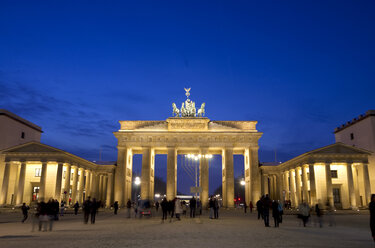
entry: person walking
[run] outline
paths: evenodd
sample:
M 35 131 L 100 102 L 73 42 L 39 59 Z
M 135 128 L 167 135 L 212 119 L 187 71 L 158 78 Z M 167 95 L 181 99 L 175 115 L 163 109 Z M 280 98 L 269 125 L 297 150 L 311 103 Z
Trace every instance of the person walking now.
M 175 212 L 175 202 L 174 200 L 170 200 L 169 203 L 169 209 L 171 210 L 169 210 L 171 214 L 170 222 L 172 222 Z
M 168 211 L 168 202 L 165 197 L 164 197 L 160 205 L 161 205 L 162 213 L 163 213 L 162 218 L 162 222 L 167 219 Z
M 84 219 L 84 223 L 87 224 L 88 222 L 89 216 L 91 212 L 91 208 L 92 202 L 90 201 L 90 197 L 88 197 L 87 200 L 84 201 L 83 205 Z
M 278 202 L 279 217 L 279 223 L 282 223 L 283 219 L 283 206 L 281 202 L 279 201 Z
M 61 201 L 60 210 L 60 216 L 63 216 L 64 214 L 65 206 L 65 202 L 63 201 Z
M 323 214 L 319 203 L 318 202 L 315 206 L 315 211 L 318 224 L 319 222 L 319 224 L 320 229 L 323 225 L 322 216 Z
M 132 203 L 130 199 L 129 198 L 126 205 L 127 209 L 127 215 L 128 217 L 126 218 L 131 218 L 131 211 Z
M 190 218 L 195 218 L 196 206 L 196 202 L 197 204 L 195 197 L 192 197 L 189 202 L 190 214 Z
M 371 197 L 371 201 L 369 205 L 370 215 L 370 225 L 372 236 L 375 243 L 375 194 L 372 194 Z
M 97 198 L 93 198 L 93 199 L 90 210 L 91 218 L 91 224 L 95 224 L 96 217 L 98 206 L 96 199 Z
M 211 196 L 209 200 L 209 207 L 210 211 L 209 218 L 212 219 L 214 218 L 214 203 L 213 196 Z
M 279 210 L 279 206 L 278 202 L 274 200 L 272 203 L 272 216 L 274 219 L 274 227 L 279 227 L 279 220 L 280 220 L 279 218 L 280 214 Z
M 179 221 L 181 220 L 180 216 L 183 212 L 183 210 L 180 199 L 179 198 L 175 198 L 175 210 L 174 210 L 176 217 Z
M 30 208 L 30 207 L 25 204 L 27 203 L 23 203 L 22 207 L 21 208 L 23 214 L 23 218 L 22 223 L 24 223 L 28 217 L 28 212 Z
M 158 212 L 159 206 L 160 206 L 159 201 L 156 201 L 155 206 L 156 212 Z
M 219 218 L 219 203 L 217 198 L 215 196 L 214 199 L 214 218 L 217 219 Z
M 262 203 L 263 216 L 264 222 L 266 227 L 269 227 L 269 209 L 271 204 L 271 200 L 268 195 L 267 193 L 266 196 L 263 198 Z
M 305 226 L 306 228 L 306 225 L 309 219 L 310 213 L 310 209 L 307 203 L 305 202 L 304 202 L 299 205 L 299 216 L 302 220 L 304 228 Z
M 258 219 L 262 218 L 263 220 L 263 215 L 262 202 L 263 198 L 261 197 L 256 203 L 257 210 L 258 214 Z
M 119 206 L 118 201 L 115 201 L 114 206 L 113 204 L 114 208 L 114 214 L 117 215 L 118 210 Z
M 79 208 L 79 204 L 77 200 L 76 202 L 73 207 L 74 207 L 74 214 L 77 215 Z
M 247 211 L 247 207 L 248 207 L 246 203 L 246 200 L 244 203 L 244 212 L 246 215 Z

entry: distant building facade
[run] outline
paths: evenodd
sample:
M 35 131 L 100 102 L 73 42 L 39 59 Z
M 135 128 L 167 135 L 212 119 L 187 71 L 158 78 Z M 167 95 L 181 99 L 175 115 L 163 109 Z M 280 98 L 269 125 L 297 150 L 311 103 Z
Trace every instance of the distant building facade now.
M 372 153 L 369 157 L 369 169 L 371 185 L 371 191 L 375 193 L 375 110 L 369 110 L 364 114 L 357 117 L 338 127 L 334 130 L 335 138 L 336 142 L 341 142 L 348 145 L 353 146 L 371 151 Z
M 42 130 L 40 127 L 4 109 L 0 109 L 0 150 L 10 147 L 29 142 L 33 141 L 40 142 Z

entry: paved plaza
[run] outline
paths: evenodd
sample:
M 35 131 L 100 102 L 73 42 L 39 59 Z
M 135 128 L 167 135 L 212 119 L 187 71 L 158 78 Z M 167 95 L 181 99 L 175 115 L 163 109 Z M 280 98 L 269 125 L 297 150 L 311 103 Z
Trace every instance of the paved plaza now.
M 158 214 L 151 218 L 133 219 L 127 219 L 123 210 L 116 216 L 111 212 L 100 212 L 94 225 L 90 224 L 84 225 L 82 214 L 75 216 L 71 214 L 66 215 L 54 224 L 52 232 L 32 232 L 31 217 L 24 225 L 20 221 L 22 217 L 21 213 L 0 213 L 0 248 L 15 247 L 91 247 L 206 247 L 330 247 L 373 247 L 370 231 L 368 214 L 345 214 L 335 215 L 336 226 L 330 228 L 326 222 L 322 228 L 316 227 L 312 221 L 306 229 L 302 227 L 295 215 L 285 215 L 283 223 L 277 228 L 271 227 L 266 228 L 262 222 L 256 218 L 255 214 L 245 214 L 239 210 L 221 210 L 219 219 L 215 220 L 209 219 L 205 212 L 201 218 L 192 219 L 183 217 L 181 221 L 174 220 L 171 224 L 169 220 L 163 224 Z M 272 227 L 273 222 L 271 217 L 270 222 Z

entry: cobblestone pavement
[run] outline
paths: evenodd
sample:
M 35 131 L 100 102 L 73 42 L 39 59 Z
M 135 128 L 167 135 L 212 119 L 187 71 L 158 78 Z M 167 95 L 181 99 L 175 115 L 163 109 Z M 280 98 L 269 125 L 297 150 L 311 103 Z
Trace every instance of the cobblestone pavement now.
M 355 214 L 337 215 L 333 218 L 337 225 L 330 227 L 325 222 L 322 228 L 314 225 L 314 217 L 306 228 L 302 227 L 295 215 L 286 215 L 280 228 L 265 227 L 262 221 L 257 219 L 255 214 L 245 214 L 241 211 L 230 210 L 221 210 L 219 219 L 215 220 L 209 219 L 206 213 L 200 218 L 192 219 L 183 217 L 180 222 L 174 219 L 172 223 L 168 221 L 163 223 L 158 215 L 152 218 L 132 219 L 125 218 L 125 214 L 122 210 L 117 217 L 110 212 L 102 212 L 98 214 L 96 224 L 83 224 L 82 215 L 66 215 L 54 224 L 52 232 L 46 232 L 32 231 L 32 217 L 24 225 L 19 221 L 23 218 L 20 213 L 0 213 L 0 248 L 31 247 L 91 247 L 174 247 L 178 248 L 189 247 L 272 247 L 373 247 L 369 226 L 369 215 L 365 214 L 353 215 Z M 269 223 L 273 226 L 272 216 Z

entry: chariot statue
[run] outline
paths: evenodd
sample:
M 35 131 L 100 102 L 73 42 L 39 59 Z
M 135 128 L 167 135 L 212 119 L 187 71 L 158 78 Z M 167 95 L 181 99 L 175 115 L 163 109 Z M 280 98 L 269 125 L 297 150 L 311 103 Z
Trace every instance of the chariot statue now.
M 187 99 L 182 104 L 181 109 L 178 109 L 175 103 L 172 103 L 173 111 L 173 116 L 176 117 L 203 117 L 205 114 L 205 103 L 202 103 L 201 108 L 197 110 L 195 106 L 195 102 L 190 99 L 189 100 L 190 92 L 191 88 L 184 88 L 186 92 L 185 94 L 187 97 Z

